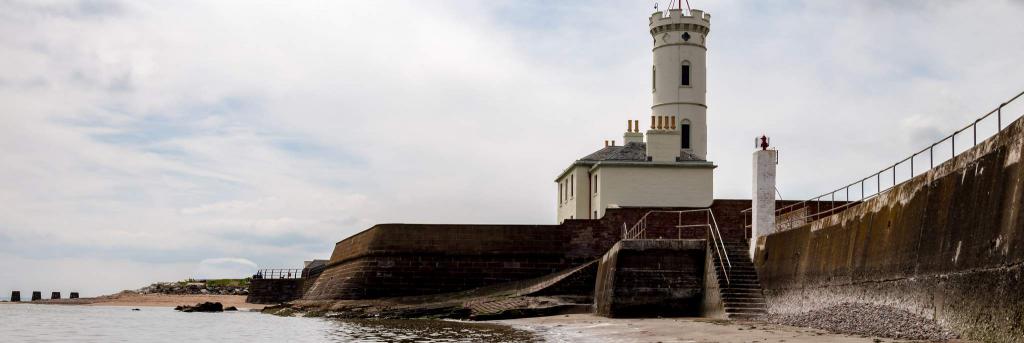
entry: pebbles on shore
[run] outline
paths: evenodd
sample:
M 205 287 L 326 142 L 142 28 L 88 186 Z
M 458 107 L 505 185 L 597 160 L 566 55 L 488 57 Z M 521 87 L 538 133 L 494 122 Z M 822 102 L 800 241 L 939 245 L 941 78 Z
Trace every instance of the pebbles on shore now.
M 214 286 L 208 285 L 202 282 L 163 282 L 161 283 L 155 283 L 149 286 L 133 291 L 139 294 L 159 294 L 182 295 L 248 295 L 248 288 L 244 286 Z
M 799 314 L 788 314 L 784 315 L 774 314 L 769 315 L 764 319 L 771 323 L 820 329 L 835 333 L 873 336 L 906 340 L 943 341 L 958 338 L 956 335 L 938 325 L 936 322 L 894 307 L 859 303 L 843 303 L 836 306 Z

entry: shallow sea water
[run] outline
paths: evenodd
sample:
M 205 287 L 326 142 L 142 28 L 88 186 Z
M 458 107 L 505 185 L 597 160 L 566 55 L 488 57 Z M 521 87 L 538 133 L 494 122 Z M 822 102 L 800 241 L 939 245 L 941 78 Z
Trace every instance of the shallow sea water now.
M 451 342 L 482 342 L 491 343 L 520 342 L 543 342 L 530 332 L 495 324 L 424 320 L 341 320 L 318 318 L 300 318 L 282 317 L 255 312 L 181 313 L 169 308 L 139 307 L 140 311 L 133 311 L 131 307 L 76 306 L 19 304 L 0 304 L 0 342 L 275 342 L 421 342 L 428 343 Z

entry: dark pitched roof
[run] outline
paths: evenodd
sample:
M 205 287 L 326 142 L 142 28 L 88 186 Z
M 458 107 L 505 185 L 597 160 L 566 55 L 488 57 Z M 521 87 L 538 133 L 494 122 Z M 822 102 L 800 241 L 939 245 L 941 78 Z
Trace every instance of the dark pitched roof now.
M 605 147 L 580 159 L 580 161 L 596 162 L 601 161 L 636 161 L 640 162 L 647 161 L 646 150 L 646 144 L 633 142 L 622 146 L 611 146 Z M 680 151 L 680 158 L 676 161 L 705 161 L 695 155 L 685 151 Z

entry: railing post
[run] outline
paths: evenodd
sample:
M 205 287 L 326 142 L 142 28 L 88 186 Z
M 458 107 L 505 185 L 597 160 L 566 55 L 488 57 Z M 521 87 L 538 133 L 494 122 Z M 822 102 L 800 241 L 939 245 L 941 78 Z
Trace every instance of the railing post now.
M 998 125 L 998 129 L 1000 132 L 1002 128 L 1001 121 L 1001 111 L 1002 107 L 1006 105 L 1006 103 L 1002 103 L 997 109 L 997 117 Z
M 980 120 L 981 119 L 977 120 L 972 124 L 973 136 L 973 145 L 976 146 L 977 144 L 977 124 Z

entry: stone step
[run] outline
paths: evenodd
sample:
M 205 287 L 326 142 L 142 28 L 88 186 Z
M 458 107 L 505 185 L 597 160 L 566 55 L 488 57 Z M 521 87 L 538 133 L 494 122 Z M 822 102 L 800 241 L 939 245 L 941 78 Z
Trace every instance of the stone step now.
M 760 319 L 763 314 L 750 314 L 735 313 L 731 314 L 727 314 L 727 315 L 730 319 L 749 320 Z
M 754 272 L 755 271 L 735 270 L 725 270 L 724 273 L 725 272 L 731 276 L 733 275 L 742 276 L 758 277 L 758 273 Z M 716 270 L 720 275 L 724 271 L 720 270 Z
M 761 314 L 768 312 L 763 308 L 730 308 L 726 307 L 725 310 L 726 313 L 763 313 Z
M 738 295 L 734 295 L 732 296 L 723 296 L 722 298 L 724 302 L 764 302 L 765 300 L 763 297 L 751 295 L 746 295 L 742 296 Z
M 733 281 L 724 285 L 720 285 L 720 289 L 761 289 L 761 287 L 758 283 L 754 282 L 739 282 L 732 280 Z
M 738 301 L 732 300 L 728 301 L 724 301 L 724 306 L 727 308 L 765 308 L 766 304 L 762 300 L 748 299 L 750 300 Z
M 730 283 L 743 282 L 754 283 L 759 284 L 759 279 L 755 276 L 748 276 L 740 275 L 728 274 L 728 280 Z M 723 275 L 719 275 L 720 281 L 725 282 L 725 278 Z
M 741 302 L 737 302 L 725 301 L 723 305 L 726 308 L 747 308 L 764 309 L 768 307 L 765 303 L 749 302 L 745 303 Z

